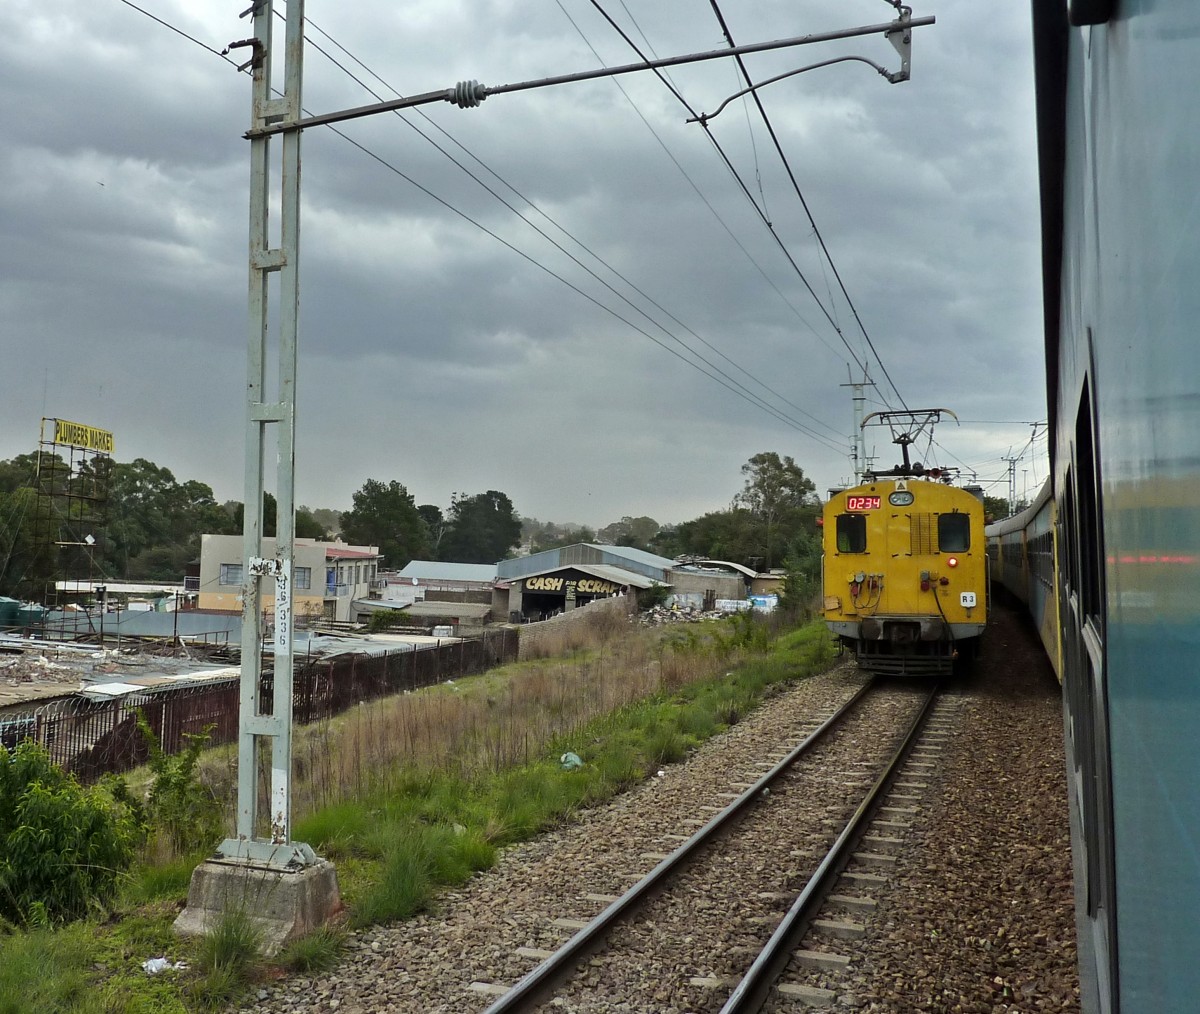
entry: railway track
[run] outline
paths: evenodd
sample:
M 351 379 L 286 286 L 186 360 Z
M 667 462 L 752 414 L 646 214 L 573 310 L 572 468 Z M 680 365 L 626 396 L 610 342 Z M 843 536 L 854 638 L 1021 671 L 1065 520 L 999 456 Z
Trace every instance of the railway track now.
M 573 913 L 549 921 L 559 931 L 574 931 L 562 946 L 520 948 L 537 965 L 514 986 L 491 982 L 474 982 L 476 991 L 499 994 L 485 1014 L 529 1012 L 552 1000 L 556 1010 L 672 1010 L 737 1012 L 758 1011 L 779 993 L 814 1003 L 829 1003 L 834 991 L 788 978 L 804 979 L 801 969 L 837 965 L 841 956 L 828 948 L 828 933 L 861 933 L 862 925 L 845 914 L 870 908 L 870 898 L 864 895 L 885 864 L 924 783 L 917 777 L 896 779 L 935 700 L 937 692 L 911 685 L 868 683 L 829 713 L 797 731 L 798 742 L 762 761 L 757 770 L 731 785 L 727 801 L 705 807 L 708 816 L 693 818 L 691 833 L 669 835 L 676 847 L 668 853 L 643 854 L 657 865 L 620 894 L 584 893 L 582 901 L 604 908 L 589 919 Z M 835 912 L 830 919 L 817 918 L 830 895 Z M 803 941 L 812 926 L 818 935 L 811 948 Z M 884 800 L 893 785 L 901 799 Z M 914 758 L 910 765 L 934 763 Z

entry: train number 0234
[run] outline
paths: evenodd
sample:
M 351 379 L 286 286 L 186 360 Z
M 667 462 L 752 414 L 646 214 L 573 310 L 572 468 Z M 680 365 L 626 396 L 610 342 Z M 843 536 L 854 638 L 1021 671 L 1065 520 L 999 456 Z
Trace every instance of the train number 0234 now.
M 847 497 L 847 510 L 852 511 L 865 511 L 879 509 L 881 505 L 881 497 L 877 495 L 873 496 L 863 495 L 853 495 Z

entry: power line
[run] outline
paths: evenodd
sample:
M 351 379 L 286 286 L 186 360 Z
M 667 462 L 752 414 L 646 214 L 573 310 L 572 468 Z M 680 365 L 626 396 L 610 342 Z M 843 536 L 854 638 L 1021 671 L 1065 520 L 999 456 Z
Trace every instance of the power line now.
M 480 184 L 567 256 L 590 275 L 662 330 L 691 354 L 701 361 L 710 366 L 713 373 L 683 355 L 577 286 L 564 277 L 507 241 L 492 230 L 457 208 L 365 146 L 354 140 L 334 126 L 327 124 L 332 132 L 397 175 L 448 210 L 457 215 L 533 265 L 550 275 L 584 298 L 684 362 L 751 404 L 766 411 L 780 421 L 804 433 L 838 453 L 842 453 L 843 449 L 809 427 L 776 409 L 763 399 L 749 390 L 715 366 L 662 325 L 655 322 L 634 304 L 572 255 L 525 218 L 485 184 L 454 160 L 465 171 Z M 237 66 L 223 54 L 211 47 L 127 0 L 120 0 L 128 6 L 220 58 L 231 65 Z M 320 48 L 316 43 L 311 43 L 337 66 L 354 79 L 354 76 Z M 766 387 L 767 386 L 747 372 L 747 376 Z M 833 428 L 813 417 L 819 423 L 834 432 Z M 440 146 L 434 146 L 448 156 Z M 306 115 L 311 115 L 308 110 L 304 110 Z M 599 261 L 599 256 L 593 255 Z
M 757 90 L 752 90 L 751 95 L 797 196 L 850 309 L 865 339 L 890 386 L 906 411 L 908 406 L 892 379 L 875 346 L 848 292 L 803 194 L 790 164 L 763 105 Z M 730 47 L 737 48 L 717 0 L 709 1 Z M 742 57 L 739 53 L 735 58 L 747 86 L 754 86 Z
M 706 135 L 787 260 L 810 294 L 858 367 L 865 374 L 866 368 L 850 345 L 843 333 L 776 231 L 773 224 L 756 201 L 730 159 L 713 134 L 708 124 L 701 122 Z M 592 5 L 638 56 L 643 62 L 650 64 L 650 60 L 629 36 L 600 5 L 599 0 L 591 0 Z M 668 79 L 656 68 L 650 67 L 652 71 L 685 108 L 698 119 L 697 112 Z M 600 58 L 589 42 L 589 48 Z M 557 3 L 562 8 L 561 0 Z
M 544 211 L 449 133 L 418 110 L 419 115 L 438 130 L 497 180 L 600 264 L 606 268 L 653 306 L 744 375 L 793 409 L 836 434 L 837 430 L 790 400 L 735 361 L 681 320 Z M 394 111 L 407 125 L 521 220 L 611 292 L 693 355 L 758 401 L 763 400 L 690 346 L 607 282 L 534 223 L 410 120 Z M 309 24 L 368 73 L 396 95 L 401 94 L 379 75 L 322 29 L 310 20 Z M 381 96 L 313 41 L 312 46 L 378 100 Z
M 329 129 L 350 144 L 468 223 L 474 226 L 529 263 L 553 277 L 588 301 L 656 344 L 685 363 L 714 380 L 738 396 L 767 411 L 781 421 L 809 435 L 840 453 L 842 448 L 834 446 L 823 437 L 797 421 L 791 419 L 752 394 L 747 394 L 723 380 L 722 376 L 705 369 L 599 300 L 487 227 L 424 186 L 382 157 L 348 136 L 332 125 L 328 125 Z

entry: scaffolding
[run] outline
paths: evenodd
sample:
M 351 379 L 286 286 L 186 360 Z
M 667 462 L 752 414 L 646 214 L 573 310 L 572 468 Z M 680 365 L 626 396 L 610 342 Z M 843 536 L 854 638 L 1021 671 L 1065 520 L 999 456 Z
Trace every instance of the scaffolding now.
M 102 564 L 107 538 L 109 491 L 113 462 L 113 438 L 111 432 L 61 419 L 42 417 L 35 479 L 34 534 L 46 617 L 81 595 L 96 599 L 102 617 L 104 604 Z M 94 636 L 99 632 L 90 612 L 79 613 L 75 636 Z M 70 636 L 64 621 L 61 633 Z

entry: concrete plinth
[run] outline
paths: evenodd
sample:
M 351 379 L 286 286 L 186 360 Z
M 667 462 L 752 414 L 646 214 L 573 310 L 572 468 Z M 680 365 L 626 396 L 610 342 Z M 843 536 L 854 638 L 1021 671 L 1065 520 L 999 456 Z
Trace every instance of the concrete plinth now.
M 335 867 L 323 859 L 298 869 L 277 868 L 243 859 L 209 859 L 194 870 L 189 888 L 187 906 L 176 919 L 173 930 L 180 935 L 204 935 L 214 928 L 219 918 L 227 913 L 243 910 L 262 931 L 262 950 L 266 956 L 273 955 L 290 941 L 307 935 L 327 923 L 342 908 Z

